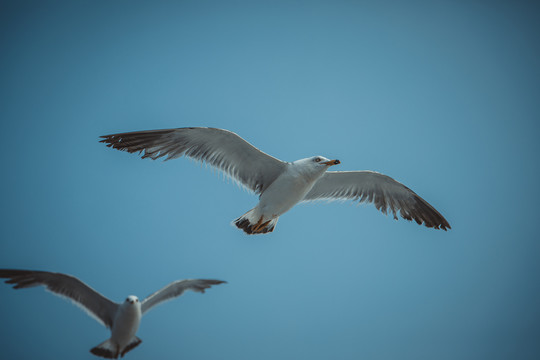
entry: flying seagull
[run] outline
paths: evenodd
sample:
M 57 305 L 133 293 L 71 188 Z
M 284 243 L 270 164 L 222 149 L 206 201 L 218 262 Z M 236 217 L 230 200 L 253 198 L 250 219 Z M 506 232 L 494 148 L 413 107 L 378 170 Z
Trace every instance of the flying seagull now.
M 181 295 L 187 290 L 204 293 L 205 289 L 209 288 L 213 285 L 225 283 L 225 281 L 200 279 L 179 280 L 171 283 L 163 288 L 145 298 L 141 303 L 135 295 L 128 296 L 122 304 L 115 303 L 102 295 L 75 277 L 66 274 L 40 271 L 0 269 L 0 278 L 8 278 L 5 283 L 14 284 L 14 290 L 42 285 L 53 293 L 69 299 L 84 310 L 99 322 L 111 330 L 111 337 L 89 351 L 95 355 L 106 358 L 115 359 L 119 356 L 123 357 L 126 353 L 140 344 L 142 340 L 135 336 L 140 324 L 141 317 L 153 307 L 165 301 L 172 299 Z
M 412 220 L 431 228 L 446 230 L 452 228 L 444 217 L 433 207 L 409 188 L 388 176 L 372 171 L 326 171 L 332 166 L 340 164 L 340 160 L 331 160 L 322 156 L 315 156 L 290 162 L 282 161 L 263 152 L 233 132 L 224 129 L 196 127 L 130 132 L 101 136 L 102 142 L 113 148 L 131 153 L 138 152 L 144 158 L 157 159 L 163 157 L 167 160 L 185 156 L 214 166 L 260 197 L 257 206 L 232 222 L 248 234 L 259 234 L 273 231 L 280 215 L 286 212 L 299 202 L 318 200 L 353 200 L 372 203 L 385 214 L 390 210 L 396 220 L 398 210 L 402 218 Z

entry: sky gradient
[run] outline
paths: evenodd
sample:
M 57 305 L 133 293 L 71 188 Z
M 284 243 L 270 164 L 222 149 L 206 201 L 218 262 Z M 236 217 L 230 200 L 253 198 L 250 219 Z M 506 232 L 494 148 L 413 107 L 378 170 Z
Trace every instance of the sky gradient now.
M 202 294 L 188 293 L 151 311 L 143 319 L 138 335 L 144 343 L 126 355 L 127 359 L 431 359 L 540 359 L 540 242 L 537 234 L 540 78 L 539 8 L 529 1 L 207 1 L 0 1 L 0 118 L 2 175 L 0 179 L 0 267 L 54 271 L 75 275 L 115 302 L 131 294 L 143 298 L 175 279 L 212 278 L 229 281 Z M 334 170 L 375 170 L 391 176 L 415 191 L 443 214 L 453 227 L 446 233 L 380 214 L 372 205 L 357 206 L 349 202 L 301 204 L 282 216 L 272 234 L 249 237 L 229 223 L 256 205 L 257 198 L 209 168 L 189 160 L 153 161 L 107 148 L 98 142 L 100 134 L 190 126 L 208 126 L 232 130 L 265 152 L 288 162 L 317 154 L 342 161 Z M 110 332 L 74 306 L 38 288 L 17 291 L 0 284 L 0 348 L 5 359 L 96 359 L 88 350 L 108 338 Z

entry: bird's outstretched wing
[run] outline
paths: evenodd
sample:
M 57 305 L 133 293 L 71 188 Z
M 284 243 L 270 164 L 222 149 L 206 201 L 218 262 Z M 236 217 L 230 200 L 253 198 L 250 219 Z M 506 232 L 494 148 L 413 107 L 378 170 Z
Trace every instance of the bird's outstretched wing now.
M 403 219 L 414 220 L 419 224 L 424 223 L 426 227 L 446 230 L 452 228 L 444 217 L 433 207 L 409 188 L 388 176 L 373 171 L 354 171 L 332 172 L 328 171 L 315 184 L 302 201 L 310 201 L 322 199 L 327 200 L 344 200 L 348 199 L 357 201 L 374 203 L 375 207 L 385 214 L 390 210 L 396 220 L 398 211 Z
M 87 312 L 91 316 L 106 327 L 111 328 L 117 309 L 119 305 L 108 299 L 75 277 L 64 274 L 51 272 L 24 270 L 0 269 L 0 278 L 9 278 L 4 283 L 13 284 L 14 289 L 19 289 L 33 287 L 41 285 L 45 286 L 47 290 L 53 293 L 66 298 L 70 300 Z
M 184 156 L 212 165 L 257 194 L 262 193 L 285 169 L 288 164 L 261 151 L 236 134 L 226 130 L 214 128 L 193 127 L 191 128 L 183 128 L 130 132 L 101 136 L 102 142 L 113 148 L 131 153 L 144 151 L 143 158 L 157 159 L 163 157 L 168 160 Z
M 153 293 L 143 300 L 141 304 L 141 310 L 143 314 L 155 306 L 165 301 L 170 300 L 183 294 L 187 290 L 204 293 L 206 289 L 214 285 L 222 284 L 227 282 L 221 280 L 201 279 L 189 279 L 187 280 L 178 280 Z

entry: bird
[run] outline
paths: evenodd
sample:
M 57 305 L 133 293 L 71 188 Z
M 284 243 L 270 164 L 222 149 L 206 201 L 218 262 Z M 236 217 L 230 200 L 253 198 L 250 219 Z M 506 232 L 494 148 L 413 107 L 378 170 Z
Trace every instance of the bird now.
M 135 295 L 129 295 L 122 304 L 111 301 L 80 280 L 75 277 L 61 273 L 42 271 L 7 269 L 0 269 L 0 278 L 8 278 L 5 283 L 14 284 L 13 289 L 19 289 L 33 287 L 41 285 L 45 286 L 48 291 L 72 301 L 100 323 L 111 330 L 111 337 L 90 350 L 92 354 L 103 358 L 116 359 L 139 345 L 142 341 L 136 334 L 140 324 L 142 316 L 155 306 L 163 302 L 180 296 L 187 290 L 203 293 L 213 285 L 226 283 L 225 281 L 208 279 L 191 279 L 175 281 L 150 295 L 141 302 Z
M 406 186 L 386 175 L 373 171 L 327 171 L 330 167 L 340 164 L 340 160 L 327 158 L 323 156 L 314 156 L 290 162 L 283 161 L 263 152 L 232 131 L 208 127 L 186 127 L 180 128 L 127 132 L 100 136 L 101 142 L 114 149 L 131 153 L 138 153 L 143 158 L 170 160 L 184 156 L 212 166 L 221 171 L 241 185 L 259 196 L 259 202 L 255 207 L 236 219 L 231 223 L 249 235 L 269 233 L 273 231 L 280 216 L 289 210 L 298 203 L 319 200 L 351 200 L 360 202 L 373 203 L 377 209 L 386 214 L 390 211 L 396 221 L 398 211 L 402 218 L 430 228 L 446 230 L 451 228 L 450 224 L 435 208 Z

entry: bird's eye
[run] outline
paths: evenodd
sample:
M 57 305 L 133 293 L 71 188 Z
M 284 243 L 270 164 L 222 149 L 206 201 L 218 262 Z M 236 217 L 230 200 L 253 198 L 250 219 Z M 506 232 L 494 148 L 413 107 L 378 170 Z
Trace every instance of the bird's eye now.
M 125 298 L 127 299 L 124 301 L 129 302 L 129 298 Z
M 138 302 L 140 300 L 136 299 L 135 302 Z
M 321 160 L 321 158 L 318 158 L 318 157 L 313 160 L 316 162 L 320 162 Z

